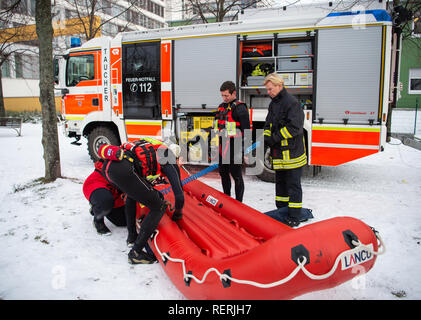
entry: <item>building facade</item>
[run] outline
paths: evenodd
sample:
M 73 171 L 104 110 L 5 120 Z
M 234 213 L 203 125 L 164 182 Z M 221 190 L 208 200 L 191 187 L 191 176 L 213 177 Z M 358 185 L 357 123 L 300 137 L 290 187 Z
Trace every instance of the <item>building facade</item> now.
M 3 13 L 16 1 L 8 0 L 2 0 L 0 4 L 1 15 L 0 32 L 7 30 L 16 32 L 16 36 L 11 37 L 8 44 L 1 47 L 6 52 L 13 52 L 3 63 L 1 69 L 3 93 L 6 111 L 41 111 L 39 100 L 39 75 L 38 44 L 35 31 L 35 8 L 36 0 L 22 0 L 12 16 L 7 16 Z M 103 35 L 114 36 L 119 32 L 150 29 L 165 27 L 165 0 L 92 0 L 87 3 L 94 3 L 95 25 L 99 29 L 95 37 Z M 53 26 L 54 30 L 53 49 L 55 54 L 63 54 L 70 46 L 71 37 L 80 37 L 82 42 L 86 41 L 86 36 L 81 30 L 80 21 L 90 14 L 93 10 L 86 7 L 87 0 L 53 0 L 52 4 Z M 56 97 L 56 104 L 59 111 L 60 97 Z
M 399 78 L 400 85 L 399 98 L 397 105 L 398 108 L 415 108 L 418 99 L 418 109 L 421 109 L 421 18 L 420 20 L 421 14 L 419 11 L 414 14 L 415 20 L 408 26 L 413 28 L 412 29 L 402 42 L 400 69 Z

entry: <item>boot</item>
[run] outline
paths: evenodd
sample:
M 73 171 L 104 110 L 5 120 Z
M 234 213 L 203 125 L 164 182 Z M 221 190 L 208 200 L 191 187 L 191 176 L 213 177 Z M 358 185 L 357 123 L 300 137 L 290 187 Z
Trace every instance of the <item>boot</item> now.
M 295 228 L 293 227 L 298 227 L 300 223 L 300 221 L 298 219 L 288 216 L 285 219 L 285 224 L 286 224 L 290 227 Z
M 94 227 L 95 227 L 98 234 L 104 235 L 111 234 L 111 232 L 105 224 L 103 218 L 102 220 L 98 220 L 94 219 L 93 221 Z
M 128 255 L 128 259 L 129 263 L 134 264 L 151 264 L 157 261 L 155 257 L 150 255 L 145 252 L 142 251 L 138 252 L 133 249 L 131 249 Z

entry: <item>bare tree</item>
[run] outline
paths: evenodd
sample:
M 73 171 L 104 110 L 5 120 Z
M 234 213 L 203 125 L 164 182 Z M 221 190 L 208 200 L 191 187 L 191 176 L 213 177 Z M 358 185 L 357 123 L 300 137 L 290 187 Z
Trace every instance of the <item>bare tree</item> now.
M 57 120 L 54 95 L 53 62 L 53 53 L 52 46 L 53 32 L 51 10 L 51 0 L 37 0 L 35 13 L 36 23 L 36 32 L 38 36 L 39 44 L 40 88 L 40 101 L 42 109 L 42 143 L 44 151 L 45 171 L 45 175 L 44 180 L 47 182 L 55 180 L 61 176 L 60 158 L 58 137 Z
M 69 19 L 66 23 L 66 28 L 78 28 L 81 34 L 83 34 L 86 40 L 87 41 L 96 37 L 101 34 L 103 26 L 126 16 L 128 16 L 134 20 L 141 15 L 143 15 L 137 5 L 140 1 L 136 0 L 129 0 L 125 2 L 125 6 L 118 4 L 122 1 L 114 0 L 63 0 L 63 5 L 64 5 L 73 9 L 67 11 L 71 13 L 73 19 Z M 126 31 L 132 23 L 127 22 L 117 30 L 120 31 Z M 98 13 L 102 13 L 103 19 L 99 19 Z M 131 17 L 132 14 L 135 17 Z
M 184 6 L 179 9 L 172 9 L 175 10 L 181 10 L 187 18 L 186 20 L 198 20 L 202 23 L 229 21 L 237 20 L 240 12 L 245 9 L 255 7 L 259 4 L 262 6 L 269 6 L 270 1 L 262 0 L 184 0 Z
M 399 27 L 402 34 L 402 40 L 411 42 L 414 45 L 419 49 L 421 49 L 421 40 L 413 36 L 415 31 L 421 32 L 421 30 L 413 30 L 420 25 L 421 15 L 421 1 L 417 0 L 408 0 L 404 1 L 394 0 L 393 3 L 394 10 L 392 16 L 395 26 Z M 418 54 L 421 54 L 419 51 Z

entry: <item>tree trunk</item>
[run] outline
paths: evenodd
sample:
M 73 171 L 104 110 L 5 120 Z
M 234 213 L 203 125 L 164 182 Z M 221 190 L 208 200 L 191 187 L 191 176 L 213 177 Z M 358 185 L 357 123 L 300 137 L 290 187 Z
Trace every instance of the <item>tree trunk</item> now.
M 60 156 L 59 149 L 56 108 L 55 106 L 54 89 L 52 47 L 53 32 L 51 10 L 51 0 L 36 0 L 36 30 L 39 41 L 39 55 L 40 81 L 39 85 L 40 89 L 40 101 L 42 109 L 42 143 L 44 151 L 45 173 L 45 181 L 53 181 L 57 178 L 61 177 Z
M 2 78 L 1 69 L 0 72 L 0 117 L 5 117 L 6 115 L 4 101 L 3 91 L 2 84 Z

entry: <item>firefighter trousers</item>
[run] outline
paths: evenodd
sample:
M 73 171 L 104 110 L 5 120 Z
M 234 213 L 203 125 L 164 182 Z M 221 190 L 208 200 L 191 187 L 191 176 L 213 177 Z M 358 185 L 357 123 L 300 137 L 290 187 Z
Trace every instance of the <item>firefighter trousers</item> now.
M 279 208 L 288 206 L 288 215 L 292 218 L 296 218 L 298 219 L 301 213 L 302 205 L 302 190 L 301 183 L 302 167 L 298 167 L 300 168 L 291 169 L 275 170 L 276 192 L 276 207 Z

